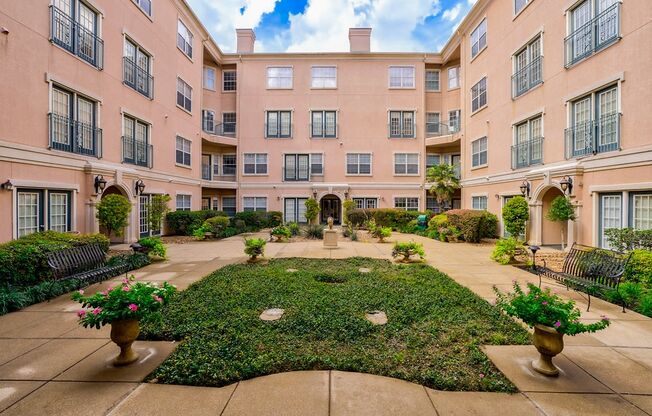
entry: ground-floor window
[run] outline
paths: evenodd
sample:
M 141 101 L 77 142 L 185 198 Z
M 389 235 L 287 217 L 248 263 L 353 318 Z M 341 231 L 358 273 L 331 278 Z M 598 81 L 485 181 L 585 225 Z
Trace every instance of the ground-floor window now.
M 599 221 L 598 222 L 598 240 L 600 247 L 607 248 L 612 248 L 606 236 L 606 230 L 613 228 L 622 228 L 627 227 L 639 230 L 647 230 L 652 229 L 652 191 L 635 191 L 637 192 L 619 193 L 606 193 L 600 194 L 598 204 Z M 628 202 L 628 209 L 624 213 L 624 203 Z
M 307 222 L 305 215 L 306 208 L 305 205 L 307 198 L 284 198 L 284 222 L 287 223 L 292 222 L 303 223 Z
M 630 200 L 631 212 L 631 221 L 630 223 L 633 228 L 641 230 L 647 230 L 652 229 L 652 192 L 645 193 L 630 193 L 631 202 Z
M 139 196 L 139 233 L 141 237 L 144 237 L 154 235 L 160 235 L 161 231 L 161 227 L 160 226 L 153 230 L 150 225 L 149 214 L 149 207 L 151 203 L 154 196 L 153 194 L 144 194 Z
M 622 228 L 622 194 L 601 194 L 599 203 L 600 219 L 600 246 L 604 248 L 612 248 L 606 237 L 606 230 L 613 228 Z
M 243 197 L 243 211 L 267 211 L 267 197 Z
M 66 232 L 71 230 L 71 214 L 72 208 L 70 191 L 65 191 L 41 189 L 17 189 L 17 221 L 16 226 L 18 238 L 36 232 L 47 230 Z
M 372 198 L 361 197 L 357 198 L 352 199 L 355 205 L 356 210 L 357 209 L 368 209 L 377 208 L 378 206 L 378 198 Z
M 236 213 L 236 197 L 234 196 L 223 196 L 222 199 L 222 211 L 230 217 L 234 217 Z
M 431 195 L 427 195 L 426 198 L 426 210 L 431 211 L 435 213 L 440 213 L 444 211 L 445 210 L 445 206 L 444 205 L 440 205 L 435 197 Z
M 419 197 L 395 197 L 394 200 L 394 207 L 398 209 L 402 209 L 408 211 L 418 211 L 419 207 Z
M 211 198 L 209 197 L 202 197 L 201 205 L 201 209 L 204 210 L 210 210 L 211 208 Z
M 473 196 L 472 199 L 472 209 L 477 210 L 486 210 L 487 208 L 487 197 L 485 196 Z
M 190 211 L 191 209 L 191 195 L 179 194 L 176 197 L 176 210 L 179 211 L 179 210 Z

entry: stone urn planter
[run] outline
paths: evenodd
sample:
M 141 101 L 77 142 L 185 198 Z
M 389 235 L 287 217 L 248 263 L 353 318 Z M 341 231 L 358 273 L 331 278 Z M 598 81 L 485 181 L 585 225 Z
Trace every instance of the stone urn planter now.
M 116 366 L 125 366 L 133 363 L 138 360 L 139 356 L 132 348 L 133 343 L 139 335 L 140 331 L 139 321 L 135 319 L 126 319 L 122 320 L 117 320 L 112 322 L 110 336 L 111 340 L 120 347 L 120 354 L 114 359 L 113 364 Z
M 538 372 L 547 376 L 558 376 L 559 370 L 554 364 L 552 360 L 555 356 L 562 352 L 564 346 L 563 339 L 563 335 L 554 328 L 539 324 L 534 326 L 533 343 L 540 355 L 538 359 L 534 360 L 532 364 L 533 369 Z

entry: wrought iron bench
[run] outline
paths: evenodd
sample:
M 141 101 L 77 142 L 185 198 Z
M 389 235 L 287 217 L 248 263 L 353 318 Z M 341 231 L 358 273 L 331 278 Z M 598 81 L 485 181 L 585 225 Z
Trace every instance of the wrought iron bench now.
M 53 271 L 55 280 L 78 279 L 91 283 L 97 282 L 107 278 L 113 277 L 128 271 L 128 264 L 119 264 L 110 266 L 106 264 L 106 254 L 98 244 L 89 244 L 53 252 L 48 254 L 48 265 Z
M 630 255 L 615 251 L 576 244 L 573 245 L 564 260 L 562 271 L 558 272 L 549 269 L 546 265 L 545 259 L 543 259 L 544 266 L 536 268 L 539 279 L 539 287 L 541 287 L 541 277 L 544 276 L 557 281 L 574 290 L 582 289 L 588 296 L 588 312 L 591 305 L 591 293 L 598 289 L 613 290 L 618 291 L 619 284 Z M 623 313 L 625 311 L 625 304 L 622 300 Z

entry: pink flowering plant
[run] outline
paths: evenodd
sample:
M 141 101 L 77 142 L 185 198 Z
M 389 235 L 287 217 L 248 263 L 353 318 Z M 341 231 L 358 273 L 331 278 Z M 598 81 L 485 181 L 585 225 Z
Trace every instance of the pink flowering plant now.
M 503 293 L 494 286 L 494 291 L 497 296 L 496 305 L 510 316 L 519 318 L 529 326 L 533 327 L 538 324 L 554 328 L 560 333 L 571 336 L 587 332 L 595 332 L 606 328 L 610 323 L 609 319 L 604 315 L 600 321 L 588 324 L 580 322 L 581 313 L 573 300 L 566 301 L 557 295 L 551 292 L 549 288 L 542 290 L 534 284 L 528 284 L 528 290 L 524 291 L 518 283 L 514 281 L 514 293 Z
M 85 327 L 94 327 L 98 329 L 102 326 L 117 320 L 132 319 L 141 320 L 150 314 L 159 310 L 170 298 L 176 290 L 175 286 L 171 285 L 166 282 L 160 286 L 156 283 L 148 282 L 134 282 L 134 275 L 128 278 L 104 291 L 98 292 L 92 295 L 86 296 L 82 290 L 72 293 L 72 299 L 82 304 L 83 309 L 78 311 L 81 325 Z

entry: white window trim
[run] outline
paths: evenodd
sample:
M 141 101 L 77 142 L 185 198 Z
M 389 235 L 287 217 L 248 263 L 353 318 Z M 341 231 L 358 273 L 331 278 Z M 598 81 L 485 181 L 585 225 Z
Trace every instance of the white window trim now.
M 256 211 L 256 199 L 263 198 L 265 198 L 265 211 L 268 211 L 269 202 L 269 198 L 268 195 L 264 195 L 254 194 L 252 195 L 248 194 L 244 194 L 246 195 L 242 195 L 241 199 L 242 207 L 242 211 L 244 211 L 245 207 L 245 206 L 244 202 L 245 198 L 254 198 L 254 210 L 252 211 Z
M 193 145 L 192 147 L 193 141 L 194 140 L 189 139 L 182 135 L 178 133 L 175 133 L 175 149 L 174 147 L 175 154 L 175 158 L 174 158 L 176 166 L 188 169 L 192 169 L 193 158 L 192 151 Z M 188 165 L 176 162 L 176 150 L 177 152 L 176 144 L 177 138 L 180 138 L 186 140 L 190 142 L 190 165 Z
M 193 101 L 192 94 L 194 90 L 194 89 L 191 85 L 178 75 L 177 76 L 177 83 L 178 85 L 178 80 L 180 80 L 186 85 L 190 88 L 190 92 L 191 94 L 190 98 L 191 108 L 193 108 Z M 192 115 L 192 112 L 188 110 L 184 107 L 178 104 L 176 95 L 178 92 L 176 89 L 178 86 L 179 85 L 175 86 L 175 100 L 176 107 L 187 113 L 187 114 Z M 203 79 L 202 82 L 203 84 Z M 185 94 L 185 90 L 184 93 Z
M 344 154 L 344 168 L 345 176 L 350 176 L 357 177 L 355 176 L 368 177 L 373 176 L 373 160 L 374 156 L 372 151 L 351 151 Z M 370 154 L 370 174 L 349 174 L 347 164 L 348 166 L 348 154 Z M 358 167 L 360 164 L 358 161 Z
M 426 93 L 431 92 L 429 93 L 441 92 L 441 70 L 439 69 L 429 69 L 427 68 L 424 73 L 424 89 Z M 437 72 L 439 80 L 438 81 L 438 86 L 439 88 L 435 90 L 431 90 L 427 89 L 427 73 L 429 72 Z
M 136 6 L 149 20 L 153 22 L 154 10 L 154 1 L 152 1 L 150 5 L 151 13 L 149 14 L 144 10 L 136 0 L 132 0 L 132 1 Z
M 397 152 L 393 152 L 393 161 L 392 166 L 393 172 L 393 176 L 402 177 L 419 176 L 421 175 L 421 171 L 420 167 L 421 163 L 421 152 L 407 152 L 399 151 Z M 417 174 L 404 173 L 406 174 L 400 174 L 396 173 L 396 155 L 400 154 L 412 155 L 417 154 Z M 407 168 L 407 162 L 406 165 Z
M 339 85 L 338 79 L 339 77 L 338 71 L 339 73 L 338 66 L 336 65 L 312 65 L 310 71 L 310 89 L 317 90 L 334 90 L 338 89 Z M 313 68 L 335 68 L 335 87 L 313 87 L 312 84 L 312 72 Z
M 256 152 L 243 152 L 242 155 L 242 175 L 245 176 L 269 176 L 270 168 L 269 164 L 270 160 L 269 155 L 268 153 Z M 266 162 L 265 164 L 267 168 L 267 173 L 245 173 L 245 159 L 246 155 L 260 155 L 262 154 L 266 155 Z M 259 165 L 255 161 L 254 166 L 255 166 Z
M 470 170 L 474 170 L 488 167 L 488 163 L 489 161 L 488 156 L 489 144 L 488 140 L 488 136 L 483 136 L 473 140 L 470 142 L 471 150 L 470 152 L 471 158 L 470 164 L 471 168 Z M 486 149 L 485 151 L 487 155 L 487 162 L 479 165 L 473 166 L 473 143 L 480 140 L 485 138 L 486 142 Z
M 191 41 L 190 45 L 192 49 L 193 55 L 195 52 L 195 48 L 193 44 L 195 35 L 194 34 L 190 29 L 189 25 L 184 21 L 180 15 L 178 15 L 177 18 L 178 22 L 181 22 L 189 33 L 191 37 Z M 178 43 L 178 39 L 179 38 L 175 39 L 175 43 L 178 50 L 181 51 L 184 56 L 192 62 L 194 63 L 194 61 L 193 57 L 189 56 L 184 50 L 179 47 Z M 178 26 L 177 24 L 177 29 L 176 36 L 178 36 L 179 35 Z
M 513 6 L 515 7 L 512 7 L 513 15 L 512 21 L 516 19 L 519 16 L 535 1 L 533 0 L 527 0 L 526 4 L 518 11 L 514 10 L 516 5 L 514 1 Z M 511 0 L 513 1 L 515 0 Z
M 388 89 L 393 90 L 413 90 L 417 88 L 417 75 L 416 66 L 414 65 L 389 65 L 387 70 L 388 80 Z M 405 87 L 401 86 L 399 87 L 395 87 L 391 86 L 391 77 L 390 72 L 391 68 L 405 68 L 407 67 L 412 68 L 414 72 L 414 78 L 413 87 Z
M 459 65 L 454 65 L 446 68 L 446 73 L 447 77 L 446 81 L 447 85 L 447 91 L 453 91 L 461 88 L 461 82 L 460 78 L 461 72 L 461 66 Z M 457 86 L 452 88 L 450 86 L 449 69 L 453 69 L 451 68 L 457 68 Z
M 473 116 L 488 107 L 489 103 L 489 99 L 488 98 L 489 94 L 488 75 L 484 74 L 472 85 L 469 91 L 469 99 L 470 97 L 469 107 L 471 110 L 470 116 Z M 473 88 L 480 83 L 485 78 L 485 87 L 486 103 L 475 110 L 473 110 L 473 99 L 472 92 Z
M 470 64 L 474 61 L 481 55 L 483 51 L 487 49 L 489 43 L 488 40 L 488 19 L 486 13 L 480 20 L 473 30 L 469 34 L 469 53 L 471 58 L 469 62 Z M 472 50 L 473 46 L 472 39 L 473 32 L 479 28 L 482 22 L 487 22 L 486 25 L 485 38 L 486 36 L 485 46 L 479 49 L 475 56 L 472 55 Z M 478 40 L 479 43 L 480 36 Z
M 266 89 L 269 90 L 290 90 L 294 89 L 294 66 L 292 65 L 268 65 L 270 66 L 266 66 L 265 73 L 265 79 Z M 288 68 L 292 69 L 292 82 L 290 86 L 291 87 L 270 87 L 269 84 L 269 77 L 268 70 L 271 68 Z
M 399 198 L 403 198 L 407 199 L 409 198 L 413 198 L 417 199 L 417 212 L 421 211 L 421 206 L 422 200 L 421 202 L 421 197 L 417 195 L 392 195 L 392 208 L 396 209 L 400 209 L 402 210 L 404 208 L 396 208 L 396 200 Z M 406 206 L 406 211 L 408 211 Z M 406 200 L 406 204 L 407 206 L 407 202 Z
M 217 83 L 217 68 L 214 67 L 209 65 L 205 65 L 203 66 L 202 79 L 202 88 L 205 90 L 216 92 L 217 88 L 209 88 L 206 86 L 205 79 L 205 71 L 206 69 L 210 69 L 214 71 L 215 77 L 214 82 Z
M 13 215 L 12 224 L 12 235 L 14 239 L 18 239 L 18 190 L 30 189 L 37 191 L 43 191 L 43 200 L 40 201 L 43 214 L 43 222 L 44 230 L 49 230 L 49 192 L 70 192 L 70 222 L 69 227 L 71 231 L 77 231 L 77 195 L 79 192 L 79 185 L 71 185 L 42 182 L 36 183 L 34 181 L 12 180 L 14 187 L 12 191 L 12 211 Z
M 237 85 L 237 69 L 224 69 L 226 70 L 222 70 L 221 83 L 221 91 L 224 93 L 236 93 L 238 88 Z M 234 90 L 225 90 L 224 87 L 225 80 L 224 77 L 227 72 L 231 72 L 236 73 L 236 89 Z

